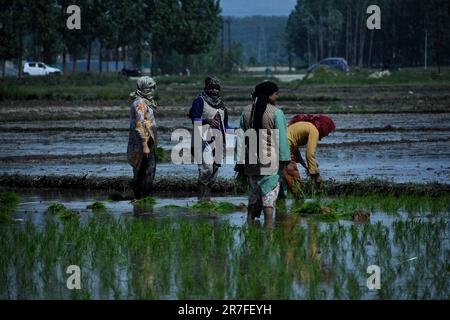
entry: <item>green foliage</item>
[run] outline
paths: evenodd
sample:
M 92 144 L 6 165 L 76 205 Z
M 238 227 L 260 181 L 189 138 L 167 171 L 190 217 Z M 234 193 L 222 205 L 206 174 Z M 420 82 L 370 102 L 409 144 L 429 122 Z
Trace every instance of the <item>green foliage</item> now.
M 181 0 L 180 2 L 179 17 L 178 15 L 179 20 L 175 28 L 177 36 L 174 42 L 174 48 L 186 59 L 189 55 L 208 52 L 214 43 L 221 26 L 220 7 L 219 1 L 211 0 Z M 185 65 L 187 68 L 187 59 L 185 61 Z
M 357 67 L 370 66 L 391 68 L 422 65 L 424 60 L 423 44 L 425 31 L 428 31 L 428 64 L 447 64 L 448 60 L 442 59 L 442 53 L 448 52 L 450 40 L 450 25 L 444 22 L 448 20 L 448 6 L 437 0 L 424 2 L 420 0 L 400 1 L 379 0 L 369 4 L 378 5 L 381 9 L 381 30 L 369 30 L 366 26 L 368 1 L 356 0 L 298 0 L 296 8 L 290 15 L 286 27 L 287 47 L 290 52 L 295 54 L 300 64 L 306 66 L 330 56 L 346 57 L 350 65 Z

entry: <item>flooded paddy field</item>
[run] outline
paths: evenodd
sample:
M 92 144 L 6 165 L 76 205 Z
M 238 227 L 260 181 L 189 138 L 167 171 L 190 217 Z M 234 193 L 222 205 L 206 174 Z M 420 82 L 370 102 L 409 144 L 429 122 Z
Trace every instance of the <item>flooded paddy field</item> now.
M 5 299 L 444 299 L 450 298 L 449 243 L 450 201 L 448 197 L 345 196 L 334 198 L 317 198 L 321 205 L 329 207 L 333 212 L 329 214 L 298 214 L 294 201 L 278 202 L 275 221 L 269 224 L 262 220 L 250 225 L 246 222 L 245 209 L 246 198 L 241 196 L 212 198 L 217 203 L 226 203 L 225 210 L 209 210 L 199 209 L 194 198 L 178 198 L 156 197 L 148 204 L 133 203 L 128 200 L 111 202 L 106 194 L 75 191 L 71 192 L 51 191 L 43 192 L 19 191 L 20 201 L 11 214 L 16 223 L 0 224 L 0 238 L 3 253 L 0 257 L 0 298 Z M 66 267 L 77 264 L 81 269 L 81 290 L 70 291 L 66 287 Z M 380 290 L 369 290 L 367 286 L 367 268 L 372 265 L 379 266 L 381 271 Z M 69 218 L 49 212 L 49 208 L 57 203 L 74 214 Z M 371 218 L 356 222 L 354 212 L 367 212 Z M 100 210 L 88 209 L 95 201 L 103 203 Z
M 341 180 L 374 178 L 392 180 L 398 182 L 416 182 L 420 183 L 449 181 L 450 176 L 450 113 L 399 114 L 331 114 L 336 123 L 337 131 L 319 143 L 317 158 L 324 178 Z M 6 121 L 0 123 L 0 173 L 38 175 L 90 175 L 106 177 L 131 176 L 133 171 L 126 161 L 126 153 L 129 123 L 127 117 L 122 119 L 73 121 L 69 120 L 24 122 Z M 157 176 L 177 176 L 182 174 L 193 178 L 197 173 L 197 166 L 192 164 L 174 165 L 170 162 L 170 150 L 179 142 L 171 140 L 171 133 L 177 128 L 190 129 L 190 121 L 186 116 L 176 118 L 161 118 L 158 122 L 159 146 L 166 150 L 166 160 L 157 166 Z M 227 140 L 230 153 L 229 161 L 220 171 L 220 177 L 229 178 L 234 177 L 232 158 L 233 136 L 229 135 Z M 237 127 L 238 117 L 231 117 L 231 125 Z M 185 145 L 190 146 L 190 140 L 185 140 Z M 291 118 L 293 114 L 287 114 L 287 119 Z
M 0 101 L 0 299 L 450 299 L 449 239 L 450 197 L 450 91 L 447 85 L 347 86 L 288 87 L 280 94 L 286 98 L 280 102 L 289 120 L 296 113 L 327 113 L 335 120 L 337 130 L 318 144 L 317 158 L 324 181 L 324 191 L 316 192 L 305 178 L 306 201 L 298 203 L 289 198 L 278 202 L 274 221 L 270 223 L 262 218 L 252 225 L 246 222 L 246 193 L 236 186 L 232 161 L 221 168 L 218 182 L 213 187 L 213 202 L 205 207 L 195 201 L 197 166 L 193 164 L 174 165 L 170 160 L 170 152 L 177 142 L 170 140 L 174 129 L 190 129 L 191 123 L 187 117 L 190 101 L 198 92 L 199 84 L 164 87 L 161 96 L 173 99 L 162 100 L 157 115 L 159 145 L 166 155 L 157 165 L 154 197 L 144 203 L 132 202 L 130 184 L 132 171 L 126 160 L 129 122 L 129 101 Z M 229 86 L 224 89 L 225 100 L 230 107 L 230 125 L 237 127 L 241 109 L 248 103 L 251 86 Z M 68 291 L 66 268 L 77 264 L 81 269 L 81 290 Z M 367 268 L 374 265 L 381 268 L 380 290 L 369 290 Z M 20 198 L 4 202 L 2 191 L 14 191 Z M 304 212 L 306 204 L 318 208 L 321 212 Z M 234 143 L 234 136 L 228 136 L 229 151 Z

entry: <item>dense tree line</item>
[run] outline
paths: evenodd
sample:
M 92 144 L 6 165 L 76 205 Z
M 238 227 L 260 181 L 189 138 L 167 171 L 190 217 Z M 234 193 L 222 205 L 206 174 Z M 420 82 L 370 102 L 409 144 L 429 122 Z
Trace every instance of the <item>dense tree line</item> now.
M 249 16 L 251 17 L 235 18 L 228 17 L 225 19 L 231 19 L 230 29 L 230 36 L 232 41 L 236 41 L 242 44 L 243 50 L 243 59 L 247 65 L 278 65 L 287 63 L 287 53 L 285 41 L 284 31 L 286 27 L 287 17 L 281 16 Z M 228 33 L 226 28 L 224 35 L 225 41 L 225 45 L 228 46 Z
M 287 46 L 292 59 L 293 55 L 306 65 L 330 56 L 340 56 L 346 58 L 351 65 L 360 67 L 367 66 L 376 67 L 388 64 L 392 66 L 414 66 L 425 65 L 425 42 L 427 38 L 428 58 L 428 64 L 440 65 L 450 63 L 450 0 L 305 0 L 298 0 L 296 7 L 289 17 L 287 28 Z M 378 5 L 381 10 L 381 30 L 369 30 L 365 24 L 369 16 L 366 12 L 369 5 Z
M 190 56 L 203 54 L 213 49 L 217 44 L 222 22 L 219 0 L 39 0 L 35 1 L 15 0 L 0 0 L 0 58 L 3 62 L 3 69 L 5 60 L 17 60 L 21 72 L 21 61 L 26 57 L 52 64 L 58 55 L 62 55 L 64 73 L 66 69 L 66 58 L 69 54 L 73 61 L 73 72 L 77 72 L 75 61 L 83 56 L 87 57 L 87 71 L 90 71 L 93 48 L 95 47 L 100 63 L 105 57 L 105 52 L 109 53 L 107 58 L 116 61 L 116 68 L 120 60 L 130 60 L 140 67 L 143 57 L 152 57 L 152 67 L 170 71 L 170 65 L 165 62 L 169 57 L 182 57 L 183 68 L 188 67 Z M 70 30 L 65 26 L 69 15 L 65 12 L 69 5 L 78 5 L 81 9 L 81 30 Z

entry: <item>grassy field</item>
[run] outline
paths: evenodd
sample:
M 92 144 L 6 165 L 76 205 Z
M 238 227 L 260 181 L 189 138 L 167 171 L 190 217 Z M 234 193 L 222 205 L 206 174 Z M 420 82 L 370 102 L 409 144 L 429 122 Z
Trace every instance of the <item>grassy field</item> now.
M 65 76 L 38 78 L 27 77 L 21 80 L 14 78 L 8 78 L 0 80 L 0 100 L 52 100 L 75 101 L 110 100 L 118 100 L 126 98 L 135 86 L 135 80 L 116 75 L 93 75 L 82 74 L 74 76 Z M 445 71 L 439 75 L 434 72 L 428 72 L 413 70 L 407 70 L 394 72 L 388 77 L 377 79 L 369 79 L 371 71 L 363 70 L 348 75 L 338 72 L 319 72 L 310 79 L 283 83 L 274 79 L 286 93 L 281 99 L 285 101 L 299 101 L 307 99 L 314 101 L 337 101 L 336 96 L 317 95 L 310 97 L 295 93 L 299 89 L 319 86 L 357 86 L 414 85 L 450 85 L 450 71 Z M 170 76 L 155 77 L 159 87 L 158 101 L 163 104 L 178 103 L 192 99 L 192 93 L 202 89 L 205 75 L 188 77 Z M 248 91 L 257 83 L 267 79 L 262 76 L 245 74 L 224 75 L 220 77 L 228 94 L 224 97 L 226 101 L 249 101 L 249 92 L 245 94 L 235 94 L 236 87 L 243 87 Z

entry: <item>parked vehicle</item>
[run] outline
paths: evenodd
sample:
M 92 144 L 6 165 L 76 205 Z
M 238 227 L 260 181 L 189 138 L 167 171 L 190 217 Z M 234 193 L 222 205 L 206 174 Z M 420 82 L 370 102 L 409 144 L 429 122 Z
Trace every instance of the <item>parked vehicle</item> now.
M 121 70 L 121 74 L 127 77 L 140 77 L 142 74 L 140 70 L 136 69 L 128 69 L 124 68 Z
M 26 62 L 24 65 L 23 71 L 24 75 L 35 76 L 44 76 L 48 75 L 61 74 L 61 70 L 60 69 L 51 67 L 41 62 Z
M 334 68 L 346 73 L 350 72 L 349 67 L 347 62 L 344 58 L 334 57 L 330 57 L 332 58 L 327 58 L 322 60 L 318 63 L 314 64 L 309 67 L 307 71 L 308 73 L 312 72 L 318 67 L 322 65 Z

